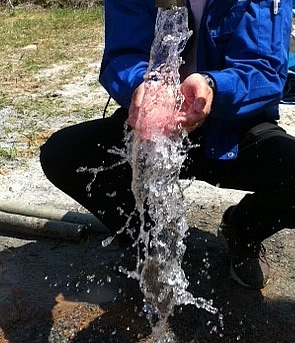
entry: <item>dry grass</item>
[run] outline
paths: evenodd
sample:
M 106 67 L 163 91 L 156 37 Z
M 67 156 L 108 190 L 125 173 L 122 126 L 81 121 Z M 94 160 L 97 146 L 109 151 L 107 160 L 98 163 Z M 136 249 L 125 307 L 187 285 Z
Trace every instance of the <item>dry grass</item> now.
M 99 100 L 99 87 L 97 80 L 104 39 L 103 20 L 103 6 L 90 9 L 32 9 L 34 10 L 15 9 L 11 12 L 4 11 L 0 13 L 0 118 L 0 162 L 30 156 L 36 153 L 42 140 L 46 139 L 44 132 L 50 132 L 62 126 L 96 116 L 104 105 L 104 101 Z
M 15 10 L 11 13 L 4 13 L 0 14 L 1 27 L 0 28 L 0 59 L 2 62 L 0 66 L 0 80 L 3 90 L 4 96 L 9 97 L 24 95 L 35 93 L 40 86 L 38 79 L 34 78 L 34 75 L 43 68 L 67 61 L 76 61 L 81 58 L 92 59 L 97 59 L 99 56 L 98 46 L 102 44 L 103 39 L 102 18 L 102 8 L 87 10 L 37 10 L 33 11 Z

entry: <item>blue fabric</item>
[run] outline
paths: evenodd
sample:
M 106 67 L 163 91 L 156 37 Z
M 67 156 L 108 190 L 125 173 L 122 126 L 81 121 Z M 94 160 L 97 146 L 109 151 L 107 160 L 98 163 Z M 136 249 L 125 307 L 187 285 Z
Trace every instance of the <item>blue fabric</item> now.
M 241 127 L 251 121 L 268 120 L 275 120 L 279 118 L 278 108 L 287 76 L 288 66 L 288 53 L 290 40 L 292 9 L 292 0 L 280 0 L 277 15 L 273 13 L 273 0 L 234 0 L 230 1 L 218 0 L 208 0 L 200 27 L 198 45 L 197 71 L 210 74 L 216 84 L 216 92 L 211 113 L 203 125 L 204 137 L 204 144 L 208 158 L 229 159 L 236 158 L 238 150 L 238 134 Z M 154 0 L 105 0 L 105 49 L 101 67 L 100 82 L 114 99 L 123 107 L 128 108 L 130 103 L 133 92 L 142 81 L 148 65 L 149 53 L 153 39 L 155 22 L 157 13 Z
M 289 57 L 288 66 L 289 70 L 294 71 L 295 69 L 295 58 L 294 43 L 292 44 L 290 44 L 290 48 Z M 293 19 L 295 15 L 295 0 L 293 0 L 292 5 L 293 11 L 292 9 L 293 15 Z M 291 42 L 294 41 L 294 37 L 291 37 Z

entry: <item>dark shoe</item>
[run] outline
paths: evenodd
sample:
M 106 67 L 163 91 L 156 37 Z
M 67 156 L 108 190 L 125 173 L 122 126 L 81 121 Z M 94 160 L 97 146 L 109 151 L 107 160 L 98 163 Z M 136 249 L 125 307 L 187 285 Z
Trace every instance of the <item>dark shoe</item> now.
M 281 101 L 282 104 L 295 104 L 295 72 L 289 69 L 286 82 L 284 87 L 283 94 Z
M 247 246 L 243 245 L 241 241 L 236 236 L 233 227 L 225 222 L 223 218 L 217 234 L 219 240 L 222 244 L 229 252 L 231 255 L 231 262 L 230 273 L 233 279 L 246 288 L 259 289 L 265 287 L 269 279 L 269 275 L 270 267 L 265 254 L 265 248 L 261 243 Z

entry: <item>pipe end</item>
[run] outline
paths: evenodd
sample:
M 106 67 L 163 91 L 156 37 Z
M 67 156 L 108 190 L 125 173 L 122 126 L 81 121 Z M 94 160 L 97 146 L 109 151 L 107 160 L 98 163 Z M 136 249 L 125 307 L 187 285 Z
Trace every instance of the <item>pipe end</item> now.
M 186 0 L 156 0 L 156 7 L 167 8 L 172 8 L 174 6 L 178 7 L 182 7 L 186 6 Z

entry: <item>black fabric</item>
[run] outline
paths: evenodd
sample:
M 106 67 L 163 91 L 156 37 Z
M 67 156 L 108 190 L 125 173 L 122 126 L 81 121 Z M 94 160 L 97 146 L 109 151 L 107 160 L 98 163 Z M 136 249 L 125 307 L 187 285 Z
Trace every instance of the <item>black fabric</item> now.
M 295 104 L 295 72 L 290 70 L 289 71 L 287 77 L 287 79 L 284 87 L 283 94 L 281 101 L 282 104 Z
M 130 189 L 131 179 L 131 170 L 129 164 L 126 162 L 117 167 L 111 167 L 122 160 L 121 156 L 108 151 L 111 149 L 123 149 L 124 145 L 123 141 L 124 135 L 124 124 L 127 117 L 127 111 L 120 109 L 113 116 L 103 119 L 89 121 L 63 129 L 52 135 L 41 149 L 41 153 L 40 158 L 42 167 L 49 180 L 56 186 L 76 200 L 97 217 L 107 226 L 112 230 L 116 231 L 125 225 L 128 215 L 131 214 L 134 208 L 134 201 L 132 193 Z M 94 175 L 88 172 L 76 172 L 80 167 L 94 168 L 103 167 L 104 171 L 98 172 L 93 181 Z M 85 188 L 92 182 L 89 193 Z
M 285 227 L 295 227 L 295 138 L 289 135 L 281 128 L 275 124 L 266 122 L 255 126 L 240 135 L 239 154 L 237 160 L 211 160 L 206 158 L 202 150 L 202 138 L 199 130 L 188 136 L 195 146 L 190 149 L 181 174 L 182 178 L 196 178 L 221 187 L 244 190 L 252 192 L 246 195 L 236 207 L 231 217 L 238 234 L 247 242 L 259 242 Z M 127 110 L 118 109 L 112 117 L 90 121 L 63 129 L 51 136 L 45 145 L 41 147 L 41 163 L 44 171 L 49 180 L 59 188 L 72 197 L 95 215 L 112 230 L 116 231 L 126 224 L 127 219 L 133 217 L 129 226 L 135 228 L 139 225 L 137 215 L 129 216 L 134 210 L 135 202 L 130 188 L 132 176 L 131 169 L 127 161 L 113 168 L 112 166 L 122 160 L 122 156 L 114 152 L 114 147 L 120 149 L 124 148 L 124 127 L 127 116 Z M 86 192 L 86 188 L 94 176 L 86 172 L 76 172 L 80 167 L 95 168 L 101 167 L 105 168 L 98 172 L 91 186 L 90 192 Z

